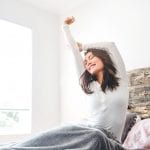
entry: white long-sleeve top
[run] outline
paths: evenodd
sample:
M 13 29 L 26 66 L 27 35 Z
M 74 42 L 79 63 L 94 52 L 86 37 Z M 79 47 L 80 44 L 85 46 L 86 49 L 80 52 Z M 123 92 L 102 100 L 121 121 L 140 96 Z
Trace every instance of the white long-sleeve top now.
M 82 49 L 93 48 L 102 48 L 100 47 L 106 48 L 110 54 L 110 56 L 117 70 L 118 71 L 116 76 L 120 78 L 119 83 L 120 81 L 120 84 L 118 88 L 112 91 L 108 90 L 105 93 L 102 91 L 100 83 L 96 81 L 91 82 L 90 87 L 90 89 L 95 92 L 91 94 L 85 94 L 89 110 L 89 115 L 85 120 L 85 124 L 88 124 L 92 126 L 98 126 L 108 130 L 112 132 L 116 137 L 118 141 L 121 141 L 121 137 L 126 117 L 126 113 L 128 104 L 128 99 L 129 95 L 128 88 L 128 79 L 124 63 L 123 62 L 122 58 L 114 42 L 96 42 L 98 43 L 93 43 L 85 44 Z M 78 77 L 82 76 L 81 75 L 85 70 L 82 57 L 77 44 L 72 35 L 69 28 L 69 25 L 63 23 L 62 27 L 64 35 L 66 41 L 69 45 L 73 53 L 75 60 Z

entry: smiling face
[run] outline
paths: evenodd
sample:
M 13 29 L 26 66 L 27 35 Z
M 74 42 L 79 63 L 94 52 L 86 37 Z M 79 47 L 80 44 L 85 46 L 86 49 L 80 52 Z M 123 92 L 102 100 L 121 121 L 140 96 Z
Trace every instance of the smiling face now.
M 102 61 L 99 57 L 95 56 L 94 56 L 92 52 L 88 52 L 85 56 L 84 63 L 84 65 L 87 71 L 91 74 L 97 74 L 98 72 L 103 70 L 104 66 L 104 65 Z

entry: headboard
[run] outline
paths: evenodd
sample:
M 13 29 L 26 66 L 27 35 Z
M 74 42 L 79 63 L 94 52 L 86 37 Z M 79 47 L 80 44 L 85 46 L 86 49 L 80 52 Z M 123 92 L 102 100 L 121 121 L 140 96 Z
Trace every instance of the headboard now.
M 129 88 L 129 111 L 134 112 L 136 112 L 142 119 L 149 118 L 150 118 L 150 67 L 146 67 L 148 68 L 140 68 L 128 71 L 127 72 L 129 79 L 129 84 L 128 82 Z

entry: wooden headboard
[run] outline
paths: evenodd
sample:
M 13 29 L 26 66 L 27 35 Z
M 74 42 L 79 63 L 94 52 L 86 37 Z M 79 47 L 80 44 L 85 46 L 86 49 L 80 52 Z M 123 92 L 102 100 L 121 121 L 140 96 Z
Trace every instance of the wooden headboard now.
M 141 119 L 150 118 L 150 67 L 146 67 L 148 68 L 140 68 L 128 71 L 127 72 L 129 79 L 129 84 L 128 82 L 129 88 L 129 109 L 131 112 L 135 112 L 140 115 Z

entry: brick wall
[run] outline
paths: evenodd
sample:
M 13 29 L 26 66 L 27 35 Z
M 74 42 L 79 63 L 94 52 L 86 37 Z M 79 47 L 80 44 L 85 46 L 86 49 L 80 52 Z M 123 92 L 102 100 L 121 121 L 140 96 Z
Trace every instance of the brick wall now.
M 147 68 L 141 68 L 132 70 L 127 72 L 129 79 L 129 108 L 131 112 L 135 112 L 139 114 L 143 120 L 145 118 L 150 118 L 150 69 L 149 67 Z

